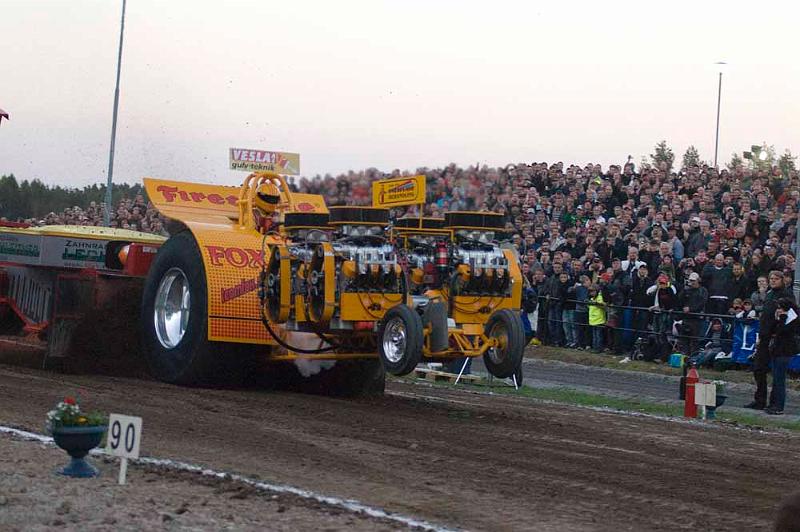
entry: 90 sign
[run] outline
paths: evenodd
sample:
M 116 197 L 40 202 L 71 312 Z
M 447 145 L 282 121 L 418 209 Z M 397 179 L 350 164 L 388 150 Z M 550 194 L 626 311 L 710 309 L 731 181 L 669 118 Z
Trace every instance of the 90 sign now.
M 127 460 L 130 458 L 138 458 L 140 445 L 141 435 L 142 419 L 138 417 L 128 416 L 116 414 L 111 414 L 109 418 L 109 433 L 108 433 L 106 450 L 109 454 L 121 457 L 119 480 L 119 484 L 125 484 L 127 469 Z
M 107 442 L 107 452 L 113 455 L 128 458 L 138 458 L 140 445 L 141 433 L 142 419 L 138 417 L 126 416 L 115 414 L 111 414 L 109 421 L 109 430 Z

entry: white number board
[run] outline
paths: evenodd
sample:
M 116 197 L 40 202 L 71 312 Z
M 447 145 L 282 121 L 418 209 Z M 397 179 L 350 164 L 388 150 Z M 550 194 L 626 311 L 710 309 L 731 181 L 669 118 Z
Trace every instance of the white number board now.
M 111 414 L 109 420 L 106 451 L 110 454 L 125 458 L 138 458 L 140 446 L 142 426 L 142 418 L 115 414 Z
M 716 406 L 716 385 L 712 383 L 695 383 L 695 404 L 699 406 Z

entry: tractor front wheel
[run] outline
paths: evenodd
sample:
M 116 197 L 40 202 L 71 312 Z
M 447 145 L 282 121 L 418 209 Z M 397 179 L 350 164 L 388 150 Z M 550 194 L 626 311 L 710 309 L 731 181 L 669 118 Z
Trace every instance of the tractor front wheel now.
M 378 336 L 379 355 L 386 371 L 397 376 L 405 375 L 413 371 L 422 358 L 423 340 L 423 327 L 421 317 L 413 310 L 405 304 L 400 304 L 388 310 L 380 324 Z
M 525 343 L 524 327 L 519 314 L 508 309 L 503 309 L 494 313 L 490 318 L 485 327 L 485 335 L 497 341 L 497 345 L 488 349 L 484 355 L 484 363 L 489 373 L 498 378 L 511 378 L 521 365 Z

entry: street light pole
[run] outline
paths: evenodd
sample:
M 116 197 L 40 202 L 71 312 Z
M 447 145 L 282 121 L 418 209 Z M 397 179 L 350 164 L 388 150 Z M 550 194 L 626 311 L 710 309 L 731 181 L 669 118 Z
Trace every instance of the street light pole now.
M 116 130 L 118 111 L 120 78 L 125 16 L 126 0 L 123 0 L 119 42 L 117 71 L 112 124 L 107 181 L 107 187 L 105 197 L 104 226 L 110 226 L 110 212 L 112 208 L 112 183 Z
M 719 134 L 720 115 L 721 103 L 721 94 L 722 74 L 721 70 L 719 73 L 718 94 L 717 116 L 716 123 L 715 152 L 714 150 L 714 167 L 718 169 L 718 156 Z

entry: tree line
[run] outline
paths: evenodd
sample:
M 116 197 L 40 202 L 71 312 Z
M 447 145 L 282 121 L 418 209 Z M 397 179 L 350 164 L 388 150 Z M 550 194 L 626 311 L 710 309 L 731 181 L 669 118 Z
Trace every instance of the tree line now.
M 96 184 L 79 188 L 69 188 L 58 185 L 47 185 L 37 179 L 31 181 L 25 180 L 19 183 L 14 174 L 0 176 L 0 216 L 12 220 L 34 218 L 41 219 L 51 212 L 60 213 L 65 209 L 75 206 L 85 208 L 93 201 L 99 204 L 105 201 L 106 186 Z M 145 194 L 141 183 L 133 184 L 121 183 L 112 185 L 112 204 L 117 205 L 123 198 L 132 198 L 139 194 Z

